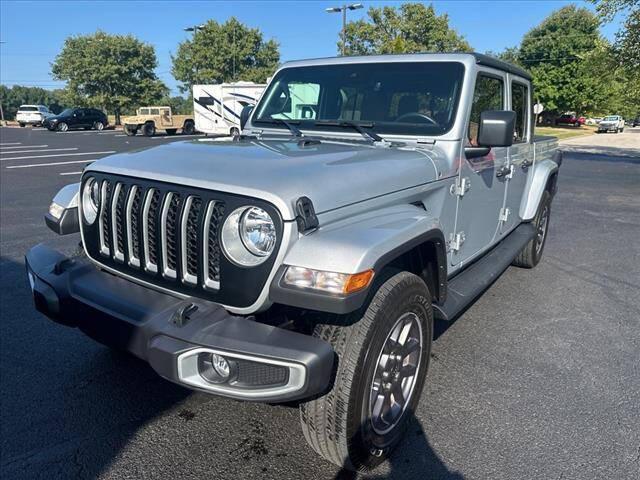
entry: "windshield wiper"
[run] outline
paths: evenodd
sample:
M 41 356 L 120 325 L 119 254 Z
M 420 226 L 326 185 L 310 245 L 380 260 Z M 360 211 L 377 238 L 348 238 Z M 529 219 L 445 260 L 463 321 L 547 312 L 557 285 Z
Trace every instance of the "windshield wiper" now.
M 294 121 L 288 121 L 283 119 L 277 118 L 270 118 L 271 122 L 271 123 L 276 124 L 284 125 L 286 127 L 294 134 L 294 136 L 302 138 L 304 135 L 294 124 L 293 125 Z M 294 122 L 300 124 L 299 120 Z
M 371 129 L 376 125 L 372 122 L 366 123 L 360 122 L 356 122 L 340 120 L 320 120 L 315 122 L 315 125 L 325 126 L 349 127 L 355 130 L 367 139 L 371 140 L 375 142 L 385 142 L 384 139 L 374 132 L 366 129 Z

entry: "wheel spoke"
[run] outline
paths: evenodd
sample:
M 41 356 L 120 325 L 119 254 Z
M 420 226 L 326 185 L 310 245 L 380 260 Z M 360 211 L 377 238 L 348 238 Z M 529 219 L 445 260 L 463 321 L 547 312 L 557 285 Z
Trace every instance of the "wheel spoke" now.
M 399 352 L 400 355 L 403 359 L 419 349 L 420 345 L 418 340 L 414 338 L 409 338 L 405 344 L 402 347 Z
M 400 370 L 400 378 L 404 378 L 409 377 L 415 375 L 415 374 L 417 370 L 417 366 L 415 365 L 410 364 L 403 366 Z
M 394 401 L 400 408 L 401 410 L 404 406 L 405 402 L 404 394 L 403 394 L 401 382 L 397 382 L 393 384 L 392 388 L 392 392 Z

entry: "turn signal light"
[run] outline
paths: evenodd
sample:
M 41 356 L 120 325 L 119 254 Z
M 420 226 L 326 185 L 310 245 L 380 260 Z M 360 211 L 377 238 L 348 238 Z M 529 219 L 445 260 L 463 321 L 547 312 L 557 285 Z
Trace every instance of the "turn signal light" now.
M 374 275 L 374 270 L 369 270 L 355 274 L 348 274 L 315 270 L 302 267 L 293 266 L 289 266 L 284 276 L 283 281 L 287 285 L 299 288 L 315 290 L 331 294 L 345 295 L 359 291 L 369 286 Z

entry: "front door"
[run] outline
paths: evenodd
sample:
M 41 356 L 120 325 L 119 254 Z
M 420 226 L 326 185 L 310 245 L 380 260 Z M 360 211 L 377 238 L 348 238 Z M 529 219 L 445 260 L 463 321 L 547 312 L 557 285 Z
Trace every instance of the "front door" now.
M 478 158 L 466 159 L 462 151 L 459 173 L 457 199 L 458 206 L 456 224 L 454 232 L 449 240 L 450 261 L 452 265 L 461 265 L 479 254 L 493 244 L 499 235 L 499 215 L 504 203 L 506 190 L 506 179 L 503 172 L 508 162 L 508 148 L 493 148 L 487 156 Z M 506 73 L 487 70 L 479 72 L 476 81 L 467 134 L 469 145 L 477 145 L 478 129 L 481 111 L 489 110 L 504 110 L 507 103 L 506 87 L 507 83 Z
M 509 162 L 510 170 L 507 185 L 507 192 L 505 204 L 502 214 L 500 233 L 502 237 L 522 222 L 519 212 L 522 199 L 528 179 L 529 173 L 533 164 L 533 146 L 531 142 L 531 123 L 530 118 L 531 102 L 529 85 L 524 80 L 510 79 L 510 100 L 511 108 L 516 114 L 516 120 L 514 134 L 514 143 L 509 149 Z

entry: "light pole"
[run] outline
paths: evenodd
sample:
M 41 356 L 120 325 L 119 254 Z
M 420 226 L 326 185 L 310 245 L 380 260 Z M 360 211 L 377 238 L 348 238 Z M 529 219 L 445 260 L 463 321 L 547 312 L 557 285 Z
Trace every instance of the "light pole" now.
M 196 25 L 184 28 L 183 30 L 186 32 L 193 32 L 193 38 L 199 29 L 200 30 L 201 30 L 205 28 L 205 24 L 199 24 L 201 25 Z M 198 69 L 197 64 L 196 62 L 195 69 L 195 75 L 197 81 L 198 73 Z
M 363 8 L 363 3 L 354 3 L 352 4 L 345 4 L 340 7 L 331 7 L 324 9 L 328 13 L 342 13 L 342 31 L 341 33 L 342 39 L 341 53 L 344 57 L 346 50 L 346 14 L 347 10 L 355 10 Z

